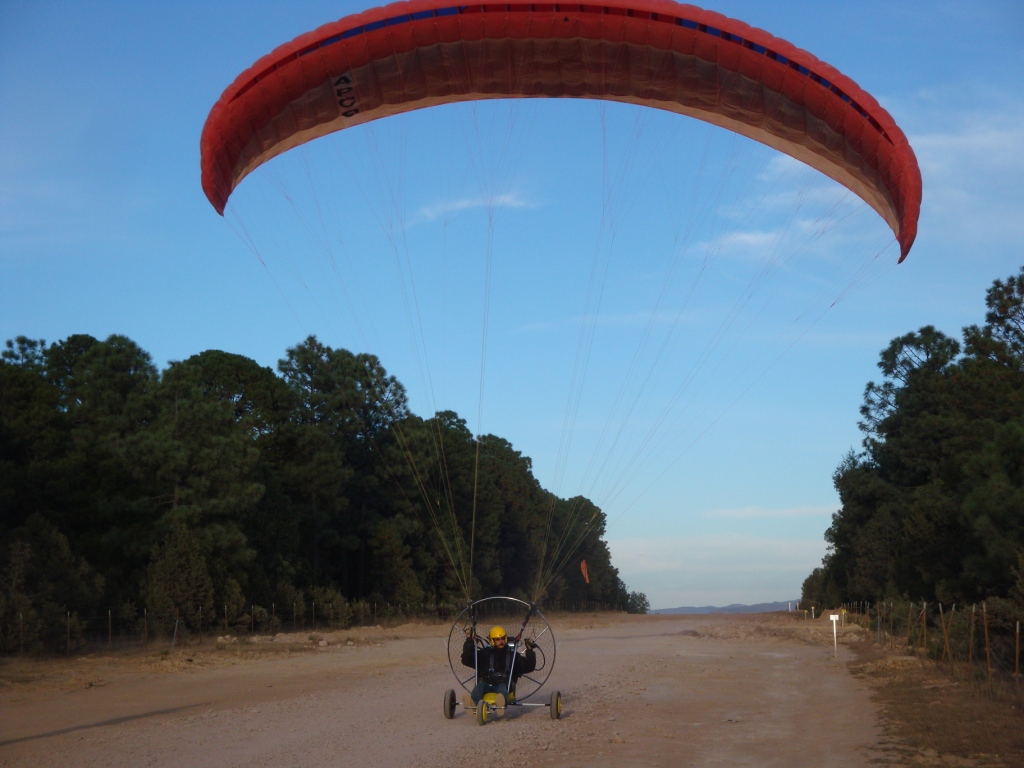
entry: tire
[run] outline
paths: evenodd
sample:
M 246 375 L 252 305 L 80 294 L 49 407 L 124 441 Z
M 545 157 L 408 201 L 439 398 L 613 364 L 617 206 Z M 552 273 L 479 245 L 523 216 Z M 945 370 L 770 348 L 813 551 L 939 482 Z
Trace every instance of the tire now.
M 489 717 L 488 706 L 486 702 L 481 699 L 477 704 L 476 713 L 476 721 L 478 725 L 483 726 L 488 722 Z
M 562 700 L 560 692 L 556 690 L 551 694 L 549 706 L 551 719 L 556 720 L 560 719 L 562 711 Z
M 450 689 L 444 693 L 443 707 L 443 711 L 445 719 L 453 719 L 456 705 L 456 696 L 454 690 Z

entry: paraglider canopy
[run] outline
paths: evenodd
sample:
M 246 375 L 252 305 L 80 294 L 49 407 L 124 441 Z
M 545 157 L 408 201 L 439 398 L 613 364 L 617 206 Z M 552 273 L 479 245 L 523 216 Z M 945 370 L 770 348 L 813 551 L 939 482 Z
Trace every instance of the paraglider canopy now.
M 900 243 L 902 262 L 915 240 L 921 195 L 921 176 L 912 148 L 892 117 L 853 81 L 814 56 L 766 32 L 725 16 L 667 0 L 612 0 L 598 4 L 507 4 L 446 5 L 444 0 L 410 0 L 366 11 L 317 28 L 274 50 L 240 75 L 212 108 L 201 137 L 202 185 L 213 207 L 222 214 L 232 191 L 248 173 L 274 156 L 317 137 L 386 116 L 437 105 L 480 99 L 528 97 L 596 98 L 654 107 L 707 121 L 773 147 L 817 169 L 853 191 L 885 219 Z

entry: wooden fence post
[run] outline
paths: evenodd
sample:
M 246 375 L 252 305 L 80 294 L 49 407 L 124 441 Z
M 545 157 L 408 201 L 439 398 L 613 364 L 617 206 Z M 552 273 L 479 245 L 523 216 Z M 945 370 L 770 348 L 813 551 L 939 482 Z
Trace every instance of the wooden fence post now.
M 974 643 L 976 611 L 976 604 L 972 604 L 971 617 L 969 624 L 968 655 L 968 662 L 969 678 L 973 680 Z
M 1014 675 L 1018 699 L 1020 696 L 1020 676 L 1019 671 L 1020 649 L 1020 623 L 1019 619 L 1016 623 L 1015 654 L 1015 671 Z
M 944 642 L 944 648 L 942 657 L 940 659 L 940 664 L 948 655 L 951 665 L 951 672 L 956 672 L 953 668 L 952 659 L 949 643 L 948 633 L 945 621 L 944 614 L 941 602 L 938 604 L 940 615 L 940 625 L 942 629 Z M 951 614 L 950 624 L 952 621 L 952 612 Z
M 987 618 L 987 603 L 983 603 L 983 622 L 985 642 L 986 662 L 988 682 L 991 690 L 993 680 L 992 679 L 992 667 L 991 662 L 989 638 Z
M 953 656 L 953 649 L 949 642 L 949 636 L 953 634 L 953 616 L 956 615 L 956 603 L 953 603 L 953 607 L 949 611 L 949 626 L 946 632 L 946 645 L 949 649 L 949 667 L 953 672 L 953 677 L 956 677 L 956 660 Z
M 890 601 L 889 616 L 889 630 L 890 650 L 894 649 L 894 616 L 895 612 L 894 601 Z
M 927 657 L 928 652 L 927 633 L 927 625 L 926 621 L 927 603 L 923 601 L 922 606 L 921 628 L 922 636 L 922 646 Z

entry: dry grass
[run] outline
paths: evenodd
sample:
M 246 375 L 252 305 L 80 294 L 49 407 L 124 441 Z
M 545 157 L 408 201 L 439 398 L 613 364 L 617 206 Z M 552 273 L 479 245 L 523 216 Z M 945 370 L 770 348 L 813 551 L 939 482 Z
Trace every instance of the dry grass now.
M 882 709 L 882 722 L 892 750 L 908 765 L 937 766 L 990 766 L 1004 768 L 1024 766 L 1024 720 L 1019 699 L 1010 691 L 992 695 L 984 685 L 955 679 L 948 668 L 940 668 L 934 662 L 892 652 L 873 643 L 867 633 L 849 644 L 857 659 L 849 664 L 851 673 L 867 682 L 874 689 L 876 698 Z

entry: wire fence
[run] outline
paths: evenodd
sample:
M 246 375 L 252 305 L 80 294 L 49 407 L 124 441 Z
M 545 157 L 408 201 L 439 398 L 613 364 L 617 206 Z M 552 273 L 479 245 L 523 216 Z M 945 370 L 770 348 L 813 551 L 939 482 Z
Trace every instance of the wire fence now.
M 877 643 L 890 649 L 929 659 L 959 682 L 998 698 L 1021 698 L 1021 607 L 1007 600 L 993 599 L 982 603 L 967 605 L 901 601 L 856 602 L 841 605 L 846 618 L 873 632 Z
M 174 647 L 216 643 L 218 638 L 246 636 L 252 637 L 292 633 L 326 633 L 367 626 L 392 626 L 413 621 L 453 621 L 466 604 L 398 604 L 362 601 L 321 603 L 296 601 L 288 604 L 271 603 L 269 608 L 254 604 L 241 608 L 229 606 L 199 606 L 186 614 L 181 611 L 158 613 L 126 605 L 89 615 L 68 610 L 58 622 L 52 616 L 41 634 L 39 626 L 32 626 L 32 616 L 21 613 L 10 617 L 9 626 L 3 628 L 8 655 L 38 652 L 44 647 L 51 652 L 62 651 L 66 654 L 123 650 L 159 644 Z M 591 601 L 554 601 L 544 607 L 544 611 L 569 613 L 611 610 L 626 610 L 624 606 Z

